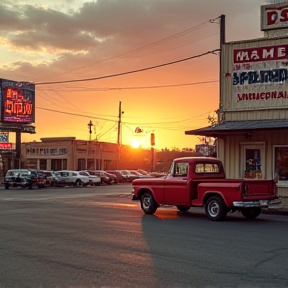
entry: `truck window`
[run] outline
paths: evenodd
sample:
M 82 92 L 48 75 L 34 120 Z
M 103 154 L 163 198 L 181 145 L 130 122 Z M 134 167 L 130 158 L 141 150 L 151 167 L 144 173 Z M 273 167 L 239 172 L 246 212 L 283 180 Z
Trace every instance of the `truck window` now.
M 189 163 L 184 163 L 180 162 L 182 163 L 176 163 L 176 165 L 174 167 L 174 173 L 172 173 L 176 176 L 186 176 L 188 175 Z
M 198 173 L 219 173 L 219 165 L 216 163 L 197 163 L 195 167 L 195 172 Z

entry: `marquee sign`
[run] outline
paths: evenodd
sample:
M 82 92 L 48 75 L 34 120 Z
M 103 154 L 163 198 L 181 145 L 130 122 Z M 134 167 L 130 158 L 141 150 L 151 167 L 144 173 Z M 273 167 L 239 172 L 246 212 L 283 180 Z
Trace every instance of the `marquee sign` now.
M 261 6 L 261 29 L 262 31 L 278 29 L 284 28 L 288 28 L 288 2 L 284 3 L 278 4 L 273 4 Z

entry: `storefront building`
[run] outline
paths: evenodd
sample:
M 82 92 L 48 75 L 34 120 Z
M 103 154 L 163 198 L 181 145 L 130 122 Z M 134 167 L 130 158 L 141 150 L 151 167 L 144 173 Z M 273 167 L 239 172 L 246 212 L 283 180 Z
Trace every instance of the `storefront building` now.
M 184 131 L 188 135 L 201 135 L 217 138 L 217 157 L 223 161 L 227 178 L 250 179 L 273 179 L 278 181 L 278 195 L 282 198 L 282 202 L 285 207 L 288 203 L 288 40 L 287 23 L 281 23 L 281 32 L 275 32 L 279 27 L 273 22 L 281 9 L 288 9 L 288 2 L 279 4 L 266 5 L 262 7 L 262 28 L 265 32 L 265 38 L 236 42 L 224 43 L 221 48 L 222 58 L 220 71 L 220 100 L 218 112 L 218 123 L 212 126 L 190 131 Z M 270 20 L 274 8 L 277 13 Z
M 119 155 L 118 150 L 118 145 L 113 143 L 93 141 L 78 140 L 74 137 L 57 137 L 53 138 L 41 138 L 41 142 L 22 143 L 21 152 L 21 167 L 45 170 L 74 170 L 97 169 L 102 170 L 111 169 L 115 169 L 117 165 Z
M 94 141 L 80 140 L 76 139 L 76 137 L 52 137 L 50 138 L 41 138 L 41 142 L 36 142 L 22 143 L 21 150 L 21 168 L 25 168 L 45 170 L 52 170 L 56 171 L 63 170 L 102 170 L 125 169 L 138 169 L 140 168 L 148 171 L 151 167 L 151 150 L 144 149 L 140 148 L 136 149 L 128 145 L 120 145 L 116 143 Z

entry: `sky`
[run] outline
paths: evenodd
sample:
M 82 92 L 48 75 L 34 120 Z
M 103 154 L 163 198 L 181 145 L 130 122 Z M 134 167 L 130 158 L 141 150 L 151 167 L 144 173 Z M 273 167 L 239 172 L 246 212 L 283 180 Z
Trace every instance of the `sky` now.
M 28 81 L 36 84 L 36 115 L 35 120 L 36 134 L 22 134 L 22 142 L 38 141 L 43 137 L 64 137 L 73 136 L 78 139 L 117 142 L 118 136 L 119 109 L 121 104 L 121 143 L 130 145 L 134 141 L 138 141 L 143 148 L 150 148 L 150 134 L 155 133 L 155 149 L 193 148 L 203 140 L 195 136 L 185 135 L 185 131 L 209 126 L 208 116 L 215 117 L 219 102 L 219 54 L 210 52 L 219 49 L 220 27 L 218 18 L 222 13 L 226 19 L 226 42 L 264 37 L 260 27 L 260 7 L 270 2 L 262 0 L 90 0 L 0 0 L 0 78 L 18 81 Z M 91 119 L 93 126 L 90 135 L 88 125 Z M 138 126 L 142 132 L 134 133 Z M 11 134 L 10 141 L 15 137 Z

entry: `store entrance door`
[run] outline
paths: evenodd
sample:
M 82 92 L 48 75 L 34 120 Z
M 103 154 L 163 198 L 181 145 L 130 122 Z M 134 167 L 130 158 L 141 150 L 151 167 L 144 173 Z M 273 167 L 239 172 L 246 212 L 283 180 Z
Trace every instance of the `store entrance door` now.
M 264 164 L 264 150 L 265 146 L 263 145 L 258 145 L 244 144 L 242 150 L 243 158 L 242 156 L 243 161 L 242 164 L 243 178 L 248 179 L 265 179 L 264 170 L 265 165 Z

